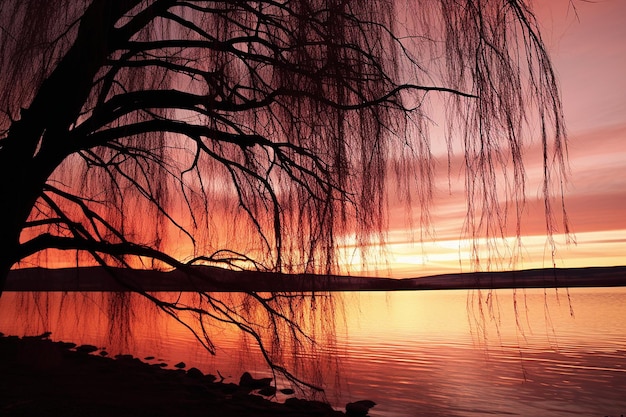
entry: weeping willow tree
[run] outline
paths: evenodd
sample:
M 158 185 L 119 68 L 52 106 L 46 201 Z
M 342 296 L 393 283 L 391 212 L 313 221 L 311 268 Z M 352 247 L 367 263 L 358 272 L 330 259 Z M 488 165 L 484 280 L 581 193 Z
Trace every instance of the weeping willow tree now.
M 428 130 L 433 110 L 445 109 L 448 147 L 459 140 L 464 150 L 467 205 L 466 231 L 474 239 L 501 236 L 509 217 L 517 218 L 517 234 L 525 201 L 524 147 L 534 139 L 543 143 L 543 194 L 548 235 L 556 229 L 551 201 L 560 193 L 565 152 L 562 108 L 554 73 L 530 6 L 521 0 L 413 1 L 341 1 L 64 0 L 52 2 L 7 0 L 0 3 L 0 270 L 2 285 L 10 269 L 66 258 L 76 263 L 133 268 L 175 268 L 193 273 L 194 264 L 277 272 L 330 274 L 339 271 L 338 249 L 352 239 L 362 251 L 384 246 L 390 193 L 399 194 L 410 209 L 418 210 L 426 228 L 433 194 L 434 162 Z M 250 294 L 249 303 L 260 305 L 270 318 L 270 329 L 294 325 L 295 299 Z M 203 307 L 193 311 L 201 322 L 207 318 L 231 322 L 253 335 L 255 331 L 234 307 L 215 301 L 210 294 L 199 293 Z M 190 307 L 143 292 L 173 316 Z

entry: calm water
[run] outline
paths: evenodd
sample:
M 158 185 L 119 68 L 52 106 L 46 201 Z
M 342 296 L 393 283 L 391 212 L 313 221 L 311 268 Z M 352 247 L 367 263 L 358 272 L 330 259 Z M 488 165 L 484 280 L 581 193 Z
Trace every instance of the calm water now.
M 527 290 L 345 293 L 337 295 L 336 308 L 318 313 L 335 315 L 335 319 L 313 326 L 318 341 L 315 353 L 305 349 L 284 360 L 309 379 L 324 385 L 328 400 L 339 408 L 349 401 L 369 398 L 379 404 L 370 412 L 370 416 L 473 416 L 492 415 L 547 416 L 618 416 L 626 413 L 626 288 L 593 288 L 564 290 Z M 236 382 L 243 370 L 264 377 L 268 372 L 253 342 L 224 325 L 209 329 L 217 345 L 217 355 L 210 356 L 183 327 L 141 300 L 132 297 L 111 302 L 111 294 L 30 294 L 4 293 L 0 299 L 0 331 L 6 334 L 32 335 L 51 330 L 53 339 L 93 344 L 106 348 L 111 354 L 131 353 L 139 357 L 155 356 L 171 365 L 181 360 L 208 373 L 220 374 Z M 124 313 L 123 305 L 134 305 L 130 314 Z M 118 321 L 111 323 L 107 318 L 115 313 Z M 237 301 L 234 295 L 225 295 L 231 303 Z

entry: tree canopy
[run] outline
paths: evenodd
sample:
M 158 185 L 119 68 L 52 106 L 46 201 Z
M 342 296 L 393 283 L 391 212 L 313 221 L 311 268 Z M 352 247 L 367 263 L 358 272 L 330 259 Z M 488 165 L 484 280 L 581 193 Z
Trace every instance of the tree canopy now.
M 467 203 L 466 231 L 471 238 L 501 236 L 511 201 L 518 228 L 526 194 L 524 147 L 534 139 L 542 142 L 545 213 L 548 235 L 555 227 L 551 202 L 560 193 L 565 154 L 563 115 L 556 78 L 530 6 L 522 0 L 412 1 L 377 0 L 368 2 L 339 0 L 247 1 L 151 0 L 4 0 L 0 5 L 0 241 L 4 250 L 0 267 L 2 281 L 11 267 L 37 261 L 36 254 L 74 253 L 78 265 L 93 260 L 101 265 L 163 268 L 205 264 L 283 272 L 331 273 L 338 271 L 337 249 L 351 238 L 364 250 L 385 242 L 389 195 L 397 192 L 409 209 L 417 210 L 426 228 L 433 194 L 433 159 L 429 126 L 434 112 L 445 111 L 446 141 L 462 143 Z
M 36 1 L 2 2 L 0 59 L 1 89 L 0 149 L 3 240 L 11 248 L 5 268 L 48 247 L 89 253 L 100 261 L 137 265 L 135 257 L 162 261 L 238 263 L 274 271 L 331 272 L 336 265 L 335 249 L 345 235 L 356 236 L 362 247 L 383 241 L 389 178 L 395 179 L 408 204 L 419 209 L 426 220 L 432 195 L 432 160 L 428 128 L 432 96 L 448 110 L 449 138 L 461 138 L 465 151 L 469 230 L 471 236 L 496 236 L 502 227 L 501 196 L 517 202 L 518 213 L 525 197 L 524 145 L 535 138 L 544 142 L 545 202 L 551 198 L 551 171 L 563 172 L 564 136 L 561 105 L 554 74 L 531 10 L 522 1 L 407 2 L 288 1 L 284 2 L 128 1 L 94 0 L 42 4 Z

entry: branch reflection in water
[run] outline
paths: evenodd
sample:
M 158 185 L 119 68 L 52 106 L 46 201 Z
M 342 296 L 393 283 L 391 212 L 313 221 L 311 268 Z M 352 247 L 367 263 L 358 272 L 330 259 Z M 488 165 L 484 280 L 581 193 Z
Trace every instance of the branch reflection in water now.
M 308 344 L 293 344 L 287 333 L 277 339 L 262 330 L 269 327 L 263 315 L 249 309 L 242 294 L 214 294 L 238 308 L 249 324 L 259 330 L 274 359 L 307 380 L 324 386 L 329 401 L 338 406 L 352 400 L 370 398 L 379 405 L 369 413 L 373 416 L 418 415 L 480 415 L 484 413 L 555 416 L 571 413 L 582 415 L 618 415 L 626 411 L 626 403 L 618 387 L 626 386 L 626 288 L 580 288 L 567 290 L 540 289 L 528 290 L 337 293 L 332 300 L 319 297 L 313 305 L 307 299 L 298 315 L 302 328 L 314 339 Z M 107 348 L 110 354 L 131 353 L 138 357 L 152 356 L 171 365 L 181 360 L 208 373 L 219 373 L 236 382 L 244 370 L 256 376 L 271 376 L 253 339 L 230 327 L 213 322 L 205 329 L 216 343 L 216 356 L 211 356 L 190 336 L 190 332 L 138 296 L 103 293 L 5 293 L 0 300 L 0 331 L 9 334 L 36 334 L 51 330 L 53 339 L 87 343 Z M 194 302 L 193 294 L 169 293 L 190 305 Z
M 161 302 L 159 306 L 144 296 L 127 292 L 6 292 L 0 299 L 0 331 L 8 334 L 29 335 L 51 332 L 53 339 L 104 347 L 109 355 L 132 353 L 136 357 L 167 356 L 172 361 L 182 358 L 189 364 L 211 373 L 233 371 L 230 376 L 237 381 L 241 371 L 253 371 L 271 376 L 294 388 L 305 389 L 301 394 L 314 394 L 337 369 L 336 363 L 338 356 L 334 354 L 336 327 L 339 323 L 335 310 L 340 296 L 291 294 L 212 293 L 205 297 L 193 292 L 163 292 L 150 294 Z M 220 309 L 227 309 L 227 314 L 210 313 Z M 307 385 L 297 384 L 298 380 L 303 381 Z M 286 373 L 277 372 L 286 368 Z

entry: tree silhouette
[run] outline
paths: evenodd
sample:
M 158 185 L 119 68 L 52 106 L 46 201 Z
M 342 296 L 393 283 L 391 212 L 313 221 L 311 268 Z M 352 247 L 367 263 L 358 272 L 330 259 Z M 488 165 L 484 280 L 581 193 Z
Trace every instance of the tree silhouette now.
M 63 0 L 54 2 L 8 0 L 0 4 L 0 248 L 0 289 L 11 267 L 45 261 L 41 254 L 75 253 L 76 262 L 135 268 L 180 268 L 203 264 L 278 272 L 335 273 L 338 269 L 337 250 L 351 235 L 363 251 L 375 244 L 384 244 L 388 193 L 400 192 L 409 207 L 417 207 L 426 227 L 433 188 L 433 159 L 428 131 L 430 112 L 445 107 L 449 147 L 455 137 L 463 143 L 468 211 L 465 228 L 472 238 L 500 236 L 508 214 L 502 199 L 513 202 L 518 229 L 525 200 L 524 146 L 537 137 L 543 144 L 545 206 L 548 232 L 555 230 L 551 202 L 563 176 L 565 145 L 561 105 L 555 77 L 532 12 L 522 0 L 502 0 L 454 2 L 344 1 Z M 216 305 L 207 293 L 204 315 L 246 326 L 227 305 Z M 275 298 L 249 294 L 275 318 L 291 324 L 289 315 L 275 306 Z M 145 293 L 176 315 L 178 306 Z

